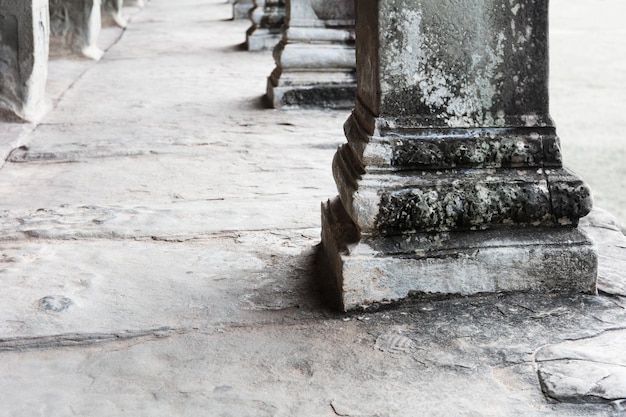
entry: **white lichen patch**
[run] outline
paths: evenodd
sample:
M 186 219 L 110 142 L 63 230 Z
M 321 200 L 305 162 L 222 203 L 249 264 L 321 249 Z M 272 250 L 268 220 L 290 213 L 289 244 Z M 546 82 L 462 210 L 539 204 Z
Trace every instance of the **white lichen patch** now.
M 472 8 L 448 3 L 423 3 L 400 11 L 393 9 L 384 17 L 394 30 L 385 37 L 383 63 L 385 70 L 381 78 L 381 93 L 397 91 L 417 92 L 418 98 L 434 115 L 445 111 L 448 126 L 465 127 L 497 123 L 493 116 L 494 98 L 498 96 L 503 82 L 503 71 L 499 68 L 504 62 L 504 49 L 508 39 L 504 30 L 493 33 L 487 18 L 490 1 L 484 1 Z
M 387 14 L 380 17 L 388 22 L 382 26 L 392 26 L 391 22 L 395 22 L 396 30 L 396 34 L 389 34 L 386 38 L 387 43 L 386 48 L 388 52 L 385 73 L 381 78 L 381 90 L 384 92 L 393 90 L 399 82 L 406 86 L 418 84 L 421 82 L 433 82 L 422 72 L 415 72 L 408 70 L 413 68 L 415 62 L 419 62 L 424 59 L 422 46 L 423 38 L 421 31 L 421 24 L 422 16 L 420 12 L 416 10 L 404 10 L 400 11 L 392 9 Z M 397 36 L 395 35 L 402 32 L 403 36 Z

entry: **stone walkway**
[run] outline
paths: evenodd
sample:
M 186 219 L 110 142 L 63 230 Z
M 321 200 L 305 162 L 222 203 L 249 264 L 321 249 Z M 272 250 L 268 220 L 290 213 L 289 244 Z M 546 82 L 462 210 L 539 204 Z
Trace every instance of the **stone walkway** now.
M 609 416 L 626 414 L 626 240 L 613 216 L 599 210 L 584 220 L 584 228 L 597 240 L 601 255 L 599 296 L 544 294 L 500 294 L 441 300 L 413 300 L 389 309 L 340 315 L 326 309 L 316 296 L 312 266 L 319 237 L 320 202 L 337 194 L 329 167 L 349 112 L 264 110 L 261 99 L 273 62 L 270 53 L 247 53 L 240 48 L 248 22 L 230 20 L 231 6 L 221 0 L 154 0 L 134 15 L 126 32 L 107 32 L 108 51 L 98 64 L 59 57 L 51 63 L 51 95 L 56 106 L 39 125 L 0 124 L 1 149 L 10 157 L 0 171 L 0 189 L 5 197 L 0 212 L 0 416 L 381 416 Z M 576 13 L 585 14 L 591 0 L 555 0 L 555 37 L 578 39 L 596 27 L 574 28 Z M 595 80 L 579 91 L 553 80 L 553 88 L 576 98 L 553 100 L 559 114 L 607 80 Z M 604 137 L 603 148 L 619 149 L 594 166 L 624 172 L 618 141 Z M 590 121 L 584 131 L 575 131 L 574 151 L 587 151 L 582 141 L 596 134 Z M 603 133 L 623 131 L 624 126 L 603 114 Z M 616 14 L 601 35 L 623 33 Z M 558 126 L 586 123 L 573 116 L 558 119 Z M 621 12 L 620 0 L 603 1 Z

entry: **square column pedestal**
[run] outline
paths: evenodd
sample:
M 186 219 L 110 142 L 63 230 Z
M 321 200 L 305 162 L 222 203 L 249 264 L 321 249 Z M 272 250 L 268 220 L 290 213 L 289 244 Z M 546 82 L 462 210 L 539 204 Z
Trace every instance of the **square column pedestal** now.
M 354 9 L 353 0 L 288 0 L 286 4 L 286 18 L 282 38 L 274 50 L 274 56 L 276 67 L 268 79 L 267 98 L 270 105 L 276 108 L 310 107 L 325 108 L 353 108 L 356 86 L 354 34 Z
M 548 0 L 472 0 L 471 4 L 433 0 L 356 0 L 357 75 L 358 81 L 356 107 L 344 127 L 348 143 L 339 148 L 333 162 L 333 172 L 340 196 L 322 206 L 322 270 L 340 309 L 347 310 L 396 301 L 414 294 L 470 294 L 507 291 L 578 292 L 595 293 L 597 256 L 594 244 L 577 228 L 578 220 L 592 209 L 590 190 L 576 175 L 562 167 L 559 140 L 548 110 Z
M 12 117 L 16 116 L 24 120 L 33 121 L 37 120 L 45 112 L 45 88 L 47 77 L 49 31 L 48 0 L 0 0 L 0 114 L 6 112 Z
M 233 4 L 233 20 L 248 19 L 249 15 L 249 11 L 254 7 L 254 0 L 236 0 Z
M 51 46 L 63 50 L 68 50 L 81 55 L 87 58 L 98 60 L 102 57 L 103 51 L 97 46 L 97 42 L 101 29 L 101 0 L 50 0 Z
M 281 39 L 281 29 L 285 19 L 285 4 L 284 0 L 255 0 L 255 6 L 250 13 L 250 18 L 252 22 L 252 26 L 247 30 L 246 37 L 246 44 L 249 51 L 272 50 Z

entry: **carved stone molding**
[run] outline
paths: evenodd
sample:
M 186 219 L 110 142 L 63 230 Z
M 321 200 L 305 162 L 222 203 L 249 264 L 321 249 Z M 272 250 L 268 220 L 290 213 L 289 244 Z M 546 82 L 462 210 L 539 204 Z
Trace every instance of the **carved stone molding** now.
M 395 301 L 414 293 L 470 294 L 488 291 L 534 290 L 594 292 L 598 259 L 592 242 L 576 228 L 579 219 L 590 212 L 592 205 L 591 192 L 580 178 L 562 166 L 560 142 L 548 111 L 547 2 L 542 0 L 516 0 L 504 4 L 497 0 L 477 0 L 469 7 L 466 3 L 434 0 L 382 0 L 373 4 L 366 0 L 356 0 L 357 78 L 357 97 L 353 113 L 344 126 L 348 142 L 339 149 L 333 161 L 333 172 L 340 196 L 322 207 L 324 269 L 342 310 Z
M 246 36 L 246 43 L 248 50 L 255 51 L 273 49 L 280 40 L 282 35 L 281 30 L 285 20 L 285 0 L 255 0 L 255 6 L 250 13 L 250 18 L 252 22 L 252 26 L 248 29 Z
M 236 0 L 233 4 L 233 20 L 247 19 L 249 15 L 250 10 L 254 7 L 254 0 Z
M 274 50 L 276 67 L 268 79 L 267 96 L 269 103 L 274 107 L 308 107 L 351 108 L 354 103 L 356 84 L 354 37 L 354 25 L 350 0 L 292 0 L 287 2 L 286 17 L 282 38 Z

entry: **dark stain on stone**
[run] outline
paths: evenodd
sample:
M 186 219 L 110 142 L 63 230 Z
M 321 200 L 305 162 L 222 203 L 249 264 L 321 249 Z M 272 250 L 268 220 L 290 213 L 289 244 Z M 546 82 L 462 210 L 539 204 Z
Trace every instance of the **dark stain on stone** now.
M 70 298 L 60 295 L 51 295 L 41 298 L 38 304 L 40 309 L 44 311 L 57 313 L 68 309 L 72 304 L 73 306 L 73 302 Z

